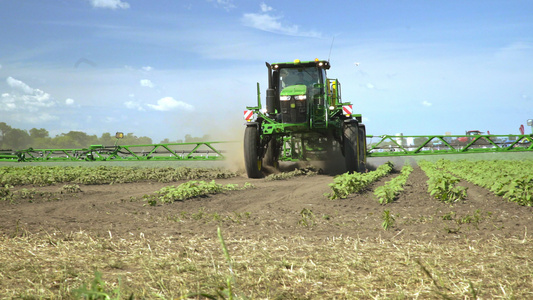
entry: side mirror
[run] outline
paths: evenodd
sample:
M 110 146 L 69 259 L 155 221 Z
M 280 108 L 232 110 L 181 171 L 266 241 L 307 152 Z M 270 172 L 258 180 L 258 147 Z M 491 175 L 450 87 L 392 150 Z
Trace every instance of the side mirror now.
M 527 125 L 529 126 L 533 126 L 533 119 L 529 119 L 528 121 L 527 119 Z

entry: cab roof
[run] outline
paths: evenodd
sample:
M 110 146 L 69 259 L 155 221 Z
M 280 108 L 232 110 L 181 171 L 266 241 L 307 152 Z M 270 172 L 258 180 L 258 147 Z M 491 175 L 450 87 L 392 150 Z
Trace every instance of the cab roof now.
M 282 62 L 270 64 L 272 65 L 273 69 L 284 68 L 308 67 L 318 67 L 324 69 L 329 69 L 330 65 L 328 61 L 315 59 L 314 61 L 301 61 L 297 59 L 292 62 Z

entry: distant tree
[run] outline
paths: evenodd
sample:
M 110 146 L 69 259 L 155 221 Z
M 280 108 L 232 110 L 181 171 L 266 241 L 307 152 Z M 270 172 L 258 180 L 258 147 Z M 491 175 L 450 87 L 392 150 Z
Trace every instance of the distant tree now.
M 115 135 L 110 135 L 112 134 L 107 132 L 102 134 L 98 141 L 99 144 L 106 146 L 111 146 L 115 144 L 116 140 L 116 139 Z
M 124 138 L 119 143 L 122 145 L 133 145 L 148 144 L 152 144 L 152 139 L 148 137 L 142 136 L 144 137 L 138 137 L 133 134 L 134 133 L 129 133 L 124 136 Z
M 37 128 L 33 128 L 29 131 L 31 139 L 41 138 L 45 138 L 49 137 L 49 133 L 46 129 L 42 128 L 38 129 Z
M 11 126 L 8 125 L 4 122 L 0 122 L 0 143 L 1 147 L 0 148 L 8 148 L 4 146 L 5 135 L 12 129 Z
M 48 149 L 53 148 L 53 145 L 52 138 L 48 137 L 43 137 L 45 138 L 33 138 L 31 142 L 31 147 L 35 149 Z
M 152 139 L 148 137 L 144 136 L 137 138 L 137 144 L 152 144 Z
M 4 134 L 3 139 L 3 145 L 2 143 L 3 148 L 7 148 L 17 150 L 25 149 L 30 148 L 31 138 L 27 131 L 15 128 L 12 128 Z
M 210 141 L 210 136 L 207 134 L 206 134 L 202 137 L 193 137 L 189 134 L 186 134 L 185 137 L 185 141 L 186 143 L 201 142 L 205 142 Z
M 77 131 L 70 131 L 70 132 L 61 134 L 55 137 L 52 142 L 54 143 L 57 148 L 86 148 L 93 144 L 95 144 L 99 141 L 96 135 L 89 136 L 85 132 Z

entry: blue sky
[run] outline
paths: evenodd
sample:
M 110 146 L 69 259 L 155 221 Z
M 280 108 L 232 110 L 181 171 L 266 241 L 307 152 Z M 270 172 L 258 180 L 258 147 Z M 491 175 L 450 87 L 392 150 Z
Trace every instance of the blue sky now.
M 47 128 L 52 136 L 74 130 L 100 135 L 104 132 L 131 132 L 138 136 L 150 136 L 156 143 L 165 138 L 176 141 L 188 134 L 199 136 L 210 134 L 213 140 L 242 139 L 244 108 L 256 104 L 256 81 L 261 84 L 263 98 L 266 85 L 266 69 L 263 62 L 322 59 L 330 59 L 329 77 L 338 78 L 342 85 L 343 100 L 353 102 L 355 112 L 363 114 L 368 134 L 463 134 L 467 130 L 476 129 L 497 134 L 518 133 L 518 128 L 533 116 L 533 1 L 408 1 L 308 1 L 168 0 L 152 1 L 130 0 L 24 0 L 0 0 L 0 121 L 20 129 Z

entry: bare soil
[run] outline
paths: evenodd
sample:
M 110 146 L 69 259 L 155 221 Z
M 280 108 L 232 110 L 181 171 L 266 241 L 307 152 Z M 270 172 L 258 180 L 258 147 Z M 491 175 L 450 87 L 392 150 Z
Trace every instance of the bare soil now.
M 166 204 L 149 205 L 142 196 L 153 194 L 164 186 L 177 185 L 181 182 L 171 184 L 146 182 L 108 185 L 80 185 L 81 191 L 73 193 L 59 193 L 63 185 L 43 187 L 24 186 L 15 188 L 35 191 L 33 199 L 21 199 L 12 203 L 5 201 L 0 202 L 0 234 L 10 236 L 58 231 L 65 233 L 83 231 L 96 236 L 109 236 L 125 238 L 143 236 L 154 238 L 161 236 L 186 238 L 196 236 L 216 237 L 216 230 L 219 226 L 230 239 L 258 239 L 276 237 L 304 236 L 317 238 L 336 237 L 373 238 L 430 241 L 442 243 L 455 243 L 464 239 L 477 240 L 496 238 L 525 238 L 533 222 L 533 208 L 511 203 L 487 190 L 465 182 L 460 183 L 468 188 L 468 199 L 452 204 L 441 203 L 428 194 L 425 173 L 416 167 L 408 180 L 403 193 L 395 202 L 382 206 L 372 193 L 373 189 L 391 179 L 394 174 L 380 180 L 363 192 L 341 200 L 329 200 L 324 194 L 330 191 L 328 184 L 333 182 L 333 175 L 319 175 L 274 181 L 263 179 L 248 179 L 244 175 L 230 179 L 215 181 L 221 184 L 235 183 L 241 185 L 250 181 L 256 188 L 230 192 Z M 395 218 L 392 229 L 384 230 L 382 224 L 385 209 Z

